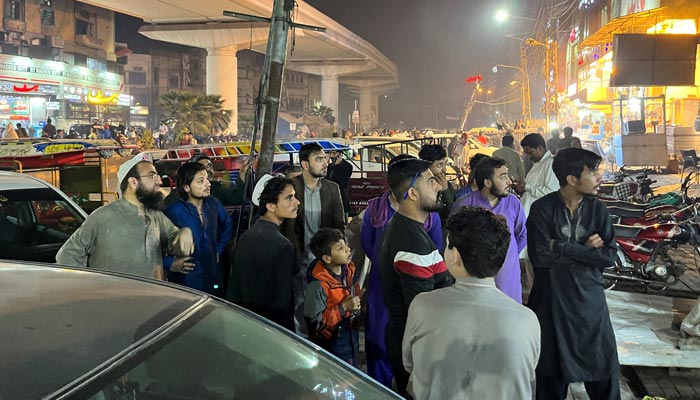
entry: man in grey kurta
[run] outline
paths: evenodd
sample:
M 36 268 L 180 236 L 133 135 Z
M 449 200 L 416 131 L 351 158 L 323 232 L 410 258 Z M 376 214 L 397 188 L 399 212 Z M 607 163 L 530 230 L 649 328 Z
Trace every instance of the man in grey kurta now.
M 494 400 L 531 399 L 535 380 L 535 370 L 540 351 L 540 327 L 534 313 L 510 298 L 495 287 L 494 277 L 505 260 L 510 240 L 508 228 L 502 218 L 483 208 L 465 207 L 451 217 L 446 223 L 447 243 L 444 256 L 449 272 L 458 280 L 454 286 L 417 295 L 410 306 L 403 342 L 403 360 L 406 370 L 410 372 L 409 391 L 418 399 L 485 399 Z
M 127 273 L 147 277 L 163 278 L 162 263 L 163 249 L 172 255 L 185 256 L 192 254 L 194 245 L 190 228 L 179 229 L 158 209 L 162 203 L 163 197 L 159 190 L 160 179 L 152 163 L 147 161 L 144 156 L 140 155 L 123 164 L 118 172 L 122 196 L 119 200 L 99 208 L 89 216 L 83 224 L 64 244 L 55 258 L 59 264 L 108 270 Z

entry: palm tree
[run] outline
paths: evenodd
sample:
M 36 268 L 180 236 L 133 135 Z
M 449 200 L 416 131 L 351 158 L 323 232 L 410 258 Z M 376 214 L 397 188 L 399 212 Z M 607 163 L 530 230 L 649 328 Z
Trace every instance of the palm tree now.
M 318 116 L 322 119 L 329 124 L 329 131 L 332 132 L 333 130 L 333 126 L 336 120 L 334 114 L 333 116 L 334 111 L 332 108 L 317 104 L 311 110 L 311 115 Z
M 164 111 L 164 117 L 171 127 L 171 131 L 178 135 L 186 128 L 191 132 L 195 134 L 211 134 L 219 129 L 223 131 L 228 128 L 231 118 L 231 110 L 223 110 L 223 98 L 218 95 L 208 95 L 199 93 L 185 92 L 176 92 L 172 91 L 165 94 L 161 97 L 161 105 Z M 176 136 L 174 142 L 178 143 L 180 138 Z

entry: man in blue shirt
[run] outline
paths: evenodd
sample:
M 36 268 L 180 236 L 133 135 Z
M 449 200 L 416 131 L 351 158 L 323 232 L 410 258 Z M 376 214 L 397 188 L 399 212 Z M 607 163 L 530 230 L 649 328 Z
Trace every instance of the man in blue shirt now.
M 177 189 L 180 200 L 167 207 L 164 214 L 178 227 L 187 227 L 191 229 L 195 244 L 195 250 L 191 257 L 179 258 L 165 256 L 163 264 L 168 275 L 168 280 L 180 284 L 218 296 L 223 296 L 223 274 L 219 262 L 219 258 L 224 250 L 231 236 L 232 221 L 222 204 L 211 195 L 211 185 L 204 165 L 197 163 L 185 163 L 179 169 L 177 175 Z

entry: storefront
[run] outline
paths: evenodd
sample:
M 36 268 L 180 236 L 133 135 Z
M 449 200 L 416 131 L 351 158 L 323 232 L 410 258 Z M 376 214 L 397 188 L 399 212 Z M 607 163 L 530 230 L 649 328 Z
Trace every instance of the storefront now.
M 83 124 L 92 124 L 96 119 L 101 122 L 108 121 L 113 125 L 123 124 L 127 125 L 129 121 L 129 109 L 132 104 L 131 96 L 124 94 L 123 76 L 117 74 L 71 65 L 61 62 L 42 60 L 25 57 L 0 54 L 0 124 L 5 125 L 11 121 L 33 129 L 35 136 L 40 136 L 41 129 L 46 123 L 47 118 L 51 118 L 58 129 L 67 129 L 70 125 Z

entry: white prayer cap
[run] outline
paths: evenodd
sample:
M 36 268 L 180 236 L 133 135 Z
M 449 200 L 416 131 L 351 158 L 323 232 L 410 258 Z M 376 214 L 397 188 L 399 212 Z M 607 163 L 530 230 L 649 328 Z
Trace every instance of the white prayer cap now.
M 137 155 L 133 158 L 127 161 L 120 166 L 117 172 L 117 182 L 119 188 L 123 180 L 130 170 L 136 165 L 140 162 L 144 161 L 152 163 L 153 161 L 152 154 L 143 152 Z
M 273 177 L 273 176 L 269 174 L 264 174 L 258 181 L 255 186 L 253 191 L 251 200 L 254 205 L 259 206 L 260 200 L 261 195 L 265 188 L 267 184 Z

